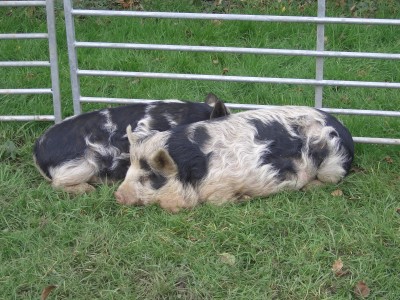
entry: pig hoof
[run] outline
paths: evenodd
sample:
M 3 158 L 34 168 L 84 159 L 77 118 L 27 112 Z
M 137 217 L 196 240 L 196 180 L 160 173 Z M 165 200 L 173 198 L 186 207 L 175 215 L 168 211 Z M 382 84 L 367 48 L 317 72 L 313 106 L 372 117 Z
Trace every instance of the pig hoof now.
M 89 193 L 95 191 L 95 188 L 91 185 L 87 183 L 79 183 L 81 184 L 66 186 L 55 186 L 53 185 L 54 188 L 59 189 L 68 193 L 75 195 L 81 195 L 87 193 Z
M 320 187 L 324 185 L 324 183 L 316 179 L 308 183 L 300 189 L 303 191 L 308 191 L 318 187 Z

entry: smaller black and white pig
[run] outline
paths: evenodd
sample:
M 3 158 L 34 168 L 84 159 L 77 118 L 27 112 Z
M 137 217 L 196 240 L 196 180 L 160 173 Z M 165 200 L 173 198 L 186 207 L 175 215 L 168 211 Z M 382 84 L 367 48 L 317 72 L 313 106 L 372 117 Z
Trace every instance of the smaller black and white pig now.
M 133 128 L 135 133 L 142 137 L 154 131 L 164 131 L 180 124 L 186 124 L 227 115 L 229 111 L 222 102 L 211 92 L 206 98 L 204 103 L 185 102 L 176 100 L 159 101 L 150 103 L 140 103 L 94 111 L 69 118 L 49 128 L 36 142 L 34 148 L 34 161 L 41 174 L 47 179 L 52 182 L 52 186 L 74 194 L 78 194 L 95 190 L 91 183 L 111 182 L 124 179 L 129 166 L 129 142 L 125 132 L 128 125 Z
M 320 183 L 337 183 L 348 173 L 354 156 L 354 146 L 352 137 L 348 130 L 333 116 L 313 108 L 305 107 L 285 106 L 258 110 L 247 111 L 212 120 L 199 122 L 183 126 L 178 126 L 168 131 L 158 133 L 142 138 L 127 128 L 127 134 L 131 144 L 130 153 L 131 165 L 123 182 L 115 193 L 118 203 L 142 205 L 157 203 L 166 210 L 176 212 L 183 208 L 190 208 L 202 202 L 209 202 L 217 204 L 260 196 L 266 196 L 284 190 L 298 190 L 309 185 Z

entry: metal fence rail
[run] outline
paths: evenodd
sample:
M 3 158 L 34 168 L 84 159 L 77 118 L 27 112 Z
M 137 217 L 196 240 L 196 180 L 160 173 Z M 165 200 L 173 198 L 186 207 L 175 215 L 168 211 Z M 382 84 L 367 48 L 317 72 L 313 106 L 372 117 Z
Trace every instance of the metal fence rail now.
M 79 77 L 85 76 L 137 77 L 188 80 L 204 80 L 234 82 L 245 82 L 283 84 L 310 85 L 315 86 L 315 101 L 314 106 L 328 112 L 340 114 L 394 117 L 400 117 L 400 112 L 396 111 L 368 110 L 327 108 L 323 108 L 323 86 L 337 86 L 375 88 L 387 88 L 400 89 L 400 83 L 394 82 L 378 82 L 331 80 L 324 80 L 324 57 L 351 58 L 382 59 L 400 60 L 400 53 L 378 53 L 356 52 L 324 51 L 324 34 L 325 24 L 399 25 L 400 19 L 374 19 L 352 18 L 339 18 L 325 17 L 325 0 L 318 0 L 318 17 L 224 14 L 190 13 L 153 12 L 133 11 L 118 11 L 74 9 L 72 5 L 72 0 L 64 0 L 64 7 L 73 97 L 75 115 L 81 113 L 81 103 L 88 102 L 115 103 L 148 102 L 155 99 L 130 99 L 93 97 L 81 96 L 80 92 Z M 316 50 L 303 50 L 256 48 L 197 46 L 157 44 L 120 43 L 97 42 L 77 41 L 75 37 L 74 16 L 93 16 L 100 17 L 104 16 L 150 18 L 194 19 L 211 20 L 251 21 L 262 22 L 285 22 L 308 23 L 316 24 L 317 28 Z M 187 74 L 144 72 L 129 72 L 105 70 L 82 70 L 78 69 L 77 48 L 102 48 L 148 50 L 207 52 L 240 53 L 268 55 L 310 56 L 316 58 L 316 79 L 286 78 L 236 76 L 196 74 Z M 392 139 L 386 138 L 354 137 L 355 141 L 361 143 L 400 144 L 400 138 Z M 256 109 L 268 106 L 261 105 L 228 103 L 227 107 L 245 109 Z
M 0 40 L 15 39 L 48 39 L 49 51 L 49 61 L 0 61 L 0 67 L 50 67 L 51 77 L 51 88 L 12 89 L 2 88 L 0 90 L 0 95 L 21 94 L 48 94 L 52 95 L 53 105 L 53 115 L 34 115 L 12 116 L 0 116 L 0 121 L 53 121 L 57 123 L 62 120 L 61 111 L 59 80 L 57 54 L 54 7 L 54 0 L 48 0 L 44 1 L 0 1 L 0 7 L 14 7 L 43 6 L 46 8 L 47 24 L 47 33 L 4 33 L 0 34 Z

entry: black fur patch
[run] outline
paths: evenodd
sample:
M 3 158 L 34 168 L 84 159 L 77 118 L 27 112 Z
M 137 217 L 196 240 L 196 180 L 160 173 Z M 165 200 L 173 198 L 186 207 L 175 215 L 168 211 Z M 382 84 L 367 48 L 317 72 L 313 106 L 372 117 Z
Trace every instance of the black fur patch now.
M 354 156 L 354 142 L 352 137 L 348 129 L 340 122 L 333 116 L 323 111 L 318 110 L 320 113 L 324 115 L 326 123 L 326 126 L 330 126 L 334 128 L 337 132 L 332 132 L 331 135 L 332 138 L 336 136 L 340 137 L 340 147 L 344 147 L 345 150 L 348 154 L 348 158 L 344 165 L 343 166 L 347 173 L 349 172 Z
M 107 171 L 106 176 L 111 179 L 116 180 L 120 180 L 126 177 L 127 170 L 129 169 L 130 163 L 129 158 L 127 159 L 122 159 L 118 160 L 118 162 L 115 168 L 111 169 L 107 169 Z
M 158 103 L 149 110 L 149 115 L 152 117 L 151 126 L 153 130 L 161 131 L 165 131 L 171 128 L 170 124 L 166 117 L 164 116 L 166 112 L 171 116 L 172 120 L 179 124 L 187 124 L 203 120 L 209 119 L 213 108 L 206 104 L 202 103 L 194 103 L 190 102 L 180 103 L 170 102 L 172 103 Z
M 166 184 L 167 180 L 166 177 L 163 176 L 154 172 L 151 168 L 147 161 L 145 159 L 141 158 L 139 161 L 140 168 L 145 171 L 148 172 L 147 175 L 145 175 L 139 178 L 139 183 L 143 184 L 148 180 L 153 189 L 159 189 Z
M 329 151 L 327 147 L 326 143 L 322 143 L 316 144 L 311 143 L 309 146 L 309 154 L 313 161 L 316 167 L 319 167 L 325 158 L 329 155 Z
M 204 126 L 197 126 L 194 131 L 193 140 L 194 138 L 195 143 L 201 147 L 203 147 L 207 142 L 210 138 L 210 135 L 209 135 L 206 127 Z
M 159 174 L 152 172 L 151 173 L 149 176 L 150 183 L 153 189 L 159 189 L 167 183 L 167 178 Z
M 270 142 L 267 147 L 268 151 L 263 154 L 260 159 L 260 165 L 271 164 L 278 172 L 278 176 L 281 181 L 285 180 L 291 176 L 296 175 L 296 168 L 293 159 L 300 158 L 303 144 L 301 138 L 290 136 L 290 135 L 283 125 L 276 121 L 267 124 L 257 119 L 250 120 L 251 125 L 255 127 L 258 133 L 255 136 L 255 140 L 262 143 L 265 142 Z
M 143 170 L 147 171 L 151 171 L 151 168 L 145 159 L 142 158 L 139 160 L 140 168 Z
M 197 143 L 193 143 L 188 139 L 186 131 L 187 126 L 179 126 L 172 129 L 172 133 L 167 141 L 166 146 L 169 153 L 172 158 L 177 165 L 179 179 L 182 183 L 195 185 L 207 175 L 208 171 L 208 155 L 204 154 Z M 203 139 L 204 137 L 205 130 L 200 130 L 200 132 Z

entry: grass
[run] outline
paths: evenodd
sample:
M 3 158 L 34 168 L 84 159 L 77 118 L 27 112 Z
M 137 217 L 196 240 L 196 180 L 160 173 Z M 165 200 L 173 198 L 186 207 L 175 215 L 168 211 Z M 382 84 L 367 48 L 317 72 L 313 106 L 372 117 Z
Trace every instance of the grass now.
M 113 196 L 114 187 L 101 186 L 93 194 L 75 197 L 53 190 L 34 168 L 31 156 L 33 142 L 51 124 L 47 123 L 2 123 L 0 129 L 0 299 L 37 299 L 45 286 L 58 285 L 50 295 L 50 299 L 352 299 L 355 284 L 362 280 L 371 288 L 370 299 L 397 299 L 400 292 L 400 215 L 396 211 L 400 206 L 400 162 L 399 147 L 356 144 L 355 170 L 340 184 L 305 192 L 283 193 L 267 198 L 254 199 L 250 202 L 216 207 L 205 205 L 172 216 L 157 207 L 134 208 L 117 205 Z M 86 40 L 203 45 L 312 49 L 315 44 L 315 26 L 303 24 L 276 24 L 170 20 L 99 18 L 84 17 L 76 21 L 78 39 Z M 189 73 L 220 74 L 224 68 L 229 68 L 228 75 L 270 76 L 314 78 L 315 64 L 311 58 L 274 56 L 79 49 L 80 68 Z M 211 91 L 227 101 L 240 103 L 313 104 L 313 87 L 299 86 L 169 80 L 93 78 L 81 79 L 82 95 L 111 97 L 201 99 Z M 331 50 L 398 52 L 400 27 L 328 25 L 327 30 L 327 48 Z M 202 1 L 142 1 L 144 9 L 161 10 L 288 14 L 301 15 L 298 6 L 287 1 L 223 1 L 222 6 Z M 327 79 L 400 81 L 399 61 L 333 59 L 326 59 L 326 75 Z M 331 107 L 400 110 L 397 90 L 326 87 L 324 91 L 325 105 Z M 370 117 L 339 116 L 356 136 L 399 137 L 400 123 L 398 119 Z M 3 32 L 45 31 L 43 16 L 40 10 L 10 9 L 0 8 L 0 27 Z M 47 96 L 24 95 L 20 96 L 0 96 L 0 114 L 51 113 L 51 99 Z M 49 75 L 47 70 L 38 68 L 1 69 L 0 76 L 1 87 L 48 87 Z M 64 117 L 73 113 L 62 11 L 57 11 L 57 22 L 61 86 Z M 45 42 L 3 41 L 0 45 L 0 60 L 46 59 Z M 397 18 L 400 8 L 395 1 L 382 1 L 376 9 L 360 6 L 354 13 L 375 17 Z M 348 275 L 336 277 L 331 270 L 332 264 L 341 257 Z M 349 6 L 328 6 L 328 16 L 348 16 Z M 305 0 L 304 14 L 315 15 L 314 5 Z M 86 104 L 85 111 L 105 105 Z M 335 197 L 331 193 L 339 188 L 344 195 Z

